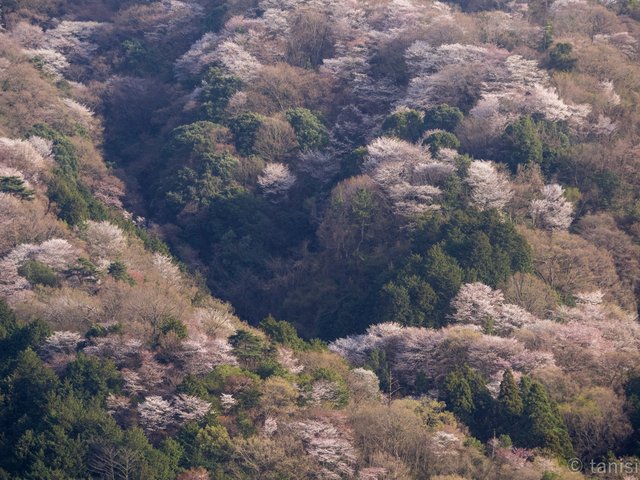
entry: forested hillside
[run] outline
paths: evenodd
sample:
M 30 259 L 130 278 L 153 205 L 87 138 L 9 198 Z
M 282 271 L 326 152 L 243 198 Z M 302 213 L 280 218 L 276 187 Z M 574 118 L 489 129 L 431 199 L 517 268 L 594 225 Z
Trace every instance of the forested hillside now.
M 0 479 L 327 479 L 400 480 L 637 478 L 640 467 L 640 179 L 640 7 L 632 0 L 460 0 L 443 2 L 427 0 L 0 0 Z

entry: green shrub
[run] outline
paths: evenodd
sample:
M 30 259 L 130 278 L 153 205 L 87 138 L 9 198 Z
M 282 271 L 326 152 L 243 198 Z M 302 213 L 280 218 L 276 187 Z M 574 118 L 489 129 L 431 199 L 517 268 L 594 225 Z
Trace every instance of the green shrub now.
M 408 109 L 396 112 L 386 118 L 382 125 L 383 133 L 388 136 L 394 136 L 407 141 L 414 143 L 418 141 L 426 129 L 423 123 L 422 114 L 415 110 Z
M 247 112 L 235 117 L 230 120 L 229 125 L 230 130 L 233 131 L 236 150 L 241 154 L 247 156 L 252 154 L 258 131 L 263 122 L 264 117 L 258 114 L 250 112 Z
M 305 151 L 316 150 L 320 150 L 326 146 L 329 140 L 326 128 L 317 116 L 309 110 L 304 108 L 296 108 L 285 111 L 285 116 L 287 120 L 293 128 L 301 150 Z
M 446 104 L 441 104 L 426 111 L 424 115 L 424 130 L 442 129 L 442 130 L 453 132 L 463 119 L 464 115 L 460 109 L 454 106 L 450 106 Z
M 460 147 L 460 142 L 457 137 L 453 134 L 449 132 L 443 131 L 439 131 L 430 135 L 425 139 L 425 143 L 430 146 L 429 147 L 433 154 L 437 154 L 442 148 L 457 149 Z
M 41 262 L 34 260 L 29 260 L 18 268 L 18 273 L 32 284 L 35 285 L 41 285 L 51 287 L 57 287 L 59 283 L 56 273 L 47 265 Z

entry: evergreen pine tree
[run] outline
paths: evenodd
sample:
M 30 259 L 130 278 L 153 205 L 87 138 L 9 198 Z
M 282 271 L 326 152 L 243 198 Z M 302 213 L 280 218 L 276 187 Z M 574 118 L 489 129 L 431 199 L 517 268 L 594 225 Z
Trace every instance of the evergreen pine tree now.
M 523 403 L 521 395 L 512 372 L 509 368 L 504 373 L 500 387 L 500 391 L 498 397 L 498 403 L 501 413 L 514 417 L 514 418 L 522 414 L 523 408 Z
M 472 369 L 468 365 L 464 365 L 461 369 L 457 369 L 446 377 L 444 386 L 445 400 L 449 408 L 471 429 L 473 435 L 481 439 L 486 439 L 491 435 L 493 400 L 482 375 Z
M 521 441 L 524 446 L 531 448 L 539 447 L 544 448 L 564 458 L 570 458 L 573 454 L 573 449 L 567 429 L 556 407 L 549 398 L 541 383 L 524 376 L 520 386 L 523 403 L 523 427 L 521 431 Z
M 31 200 L 34 198 L 35 192 L 27 187 L 23 179 L 17 176 L 2 176 L 0 179 L 0 192 L 8 193 L 16 196 L 22 200 Z
M 504 372 L 496 404 L 496 410 L 495 415 L 500 433 L 504 433 L 508 434 L 512 437 L 517 436 L 520 425 L 520 418 L 523 412 L 524 407 L 520 391 L 511 370 L 509 368 Z
M 459 417 L 466 423 L 471 417 L 475 409 L 471 387 L 462 370 L 459 369 L 447 375 L 444 385 L 445 400 L 449 409 Z

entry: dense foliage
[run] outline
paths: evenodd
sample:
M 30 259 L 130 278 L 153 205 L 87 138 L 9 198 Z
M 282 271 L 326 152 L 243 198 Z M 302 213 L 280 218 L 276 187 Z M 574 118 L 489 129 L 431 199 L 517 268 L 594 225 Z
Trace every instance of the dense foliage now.
M 0 0 L 0 478 L 209 479 L 575 479 L 593 474 L 589 462 L 640 462 L 640 327 L 637 321 L 640 269 L 640 66 L 640 8 L 630 1 L 385 0 L 374 2 L 314 0 Z M 576 472 L 571 457 L 581 460 L 584 472 Z

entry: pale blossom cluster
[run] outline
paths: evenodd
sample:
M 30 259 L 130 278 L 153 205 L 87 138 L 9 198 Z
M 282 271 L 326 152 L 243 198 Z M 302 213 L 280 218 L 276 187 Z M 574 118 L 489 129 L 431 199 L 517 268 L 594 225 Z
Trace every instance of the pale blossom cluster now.
M 68 364 L 76 358 L 77 349 L 84 340 L 82 336 L 76 332 L 66 331 L 57 331 L 48 337 L 44 344 L 38 349 L 38 353 L 44 361 L 48 363 L 55 371 L 60 372 L 64 370 Z
M 28 140 L 11 139 L 2 137 L 0 140 L 0 166 L 13 168 L 21 172 L 21 176 L 33 184 L 37 184 L 41 183 L 52 163 L 51 142 L 39 137 L 32 137 Z
M 487 333 L 504 336 L 527 323 L 533 323 L 535 317 L 517 305 L 505 303 L 502 291 L 493 289 L 487 285 L 478 282 L 464 284 L 451 302 L 451 306 L 454 311 L 451 317 L 456 323 L 479 326 Z
M 79 125 L 88 130 L 92 129 L 94 124 L 93 122 L 94 112 L 87 106 L 71 98 L 64 98 L 62 101 L 67 108 L 68 112 Z
M 232 394 L 221 393 L 220 400 L 222 407 L 222 409 L 226 412 L 230 411 L 231 410 L 237 405 L 238 401 L 234 398 Z
M 532 200 L 530 206 L 530 214 L 535 226 L 549 230 L 567 230 L 573 220 L 573 213 L 574 209 L 573 204 L 566 199 L 563 187 L 557 184 L 545 185 L 541 190 L 540 197 Z
M 640 328 L 634 316 L 627 313 L 612 305 L 597 302 L 602 298 L 600 291 L 584 295 L 578 294 L 576 307 L 559 307 L 556 320 L 539 320 L 532 324 L 528 324 L 513 334 L 525 342 L 534 342 L 539 348 L 543 348 L 553 354 L 556 364 L 565 372 L 570 373 L 584 383 L 612 387 L 619 386 L 626 378 L 640 359 Z
M 97 44 L 93 42 L 94 37 L 101 29 L 105 27 L 105 24 L 91 21 L 76 21 L 64 20 L 53 28 L 45 31 L 42 41 L 42 48 L 51 49 L 62 54 L 69 60 L 89 60 L 98 48 Z
M 410 385 L 415 381 L 416 375 L 421 374 L 438 385 L 457 365 L 465 363 L 472 365 L 490 381 L 490 388 L 495 390 L 499 385 L 502 373 L 508 368 L 516 372 L 529 372 L 541 367 L 553 365 L 553 356 L 546 352 L 526 349 L 524 344 L 513 338 L 506 338 L 483 334 L 474 326 L 454 326 L 438 329 L 411 327 L 402 327 L 396 324 L 381 324 L 371 326 L 365 334 L 351 336 L 339 339 L 330 344 L 330 350 L 341 355 L 354 365 L 361 366 L 365 364 L 373 350 L 384 350 L 389 360 L 392 371 L 396 377 Z
M 166 255 L 156 252 L 153 256 L 153 265 L 163 279 L 172 284 L 178 282 L 181 278 L 181 273 L 179 268 L 174 262 L 172 258 Z
M 599 114 L 596 120 L 591 127 L 592 132 L 596 135 L 603 136 L 610 136 L 615 133 L 618 129 L 618 124 L 609 117 L 603 114 Z
M 247 81 L 254 79 L 262 67 L 261 62 L 266 60 L 270 63 L 284 60 L 284 39 L 288 33 L 287 15 L 282 5 L 275 8 L 265 8 L 260 18 L 249 18 L 241 16 L 232 16 L 219 33 L 208 32 L 192 45 L 189 50 L 178 59 L 175 64 L 176 77 L 180 80 L 186 80 L 197 77 L 201 73 L 209 66 L 216 64 L 224 67 L 231 73 L 241 79 Z
M 232 335 L 236 332 L 238 319 L 234 314 L 230 305 L 220 302 L 212 302 L 212 304 L 196 308 L 186 322 L 195 331 L 200 332 L 210 338 L 220 338 L 225 339 Z
M 310 419 L 292 424 L 295 434 L 300 437 L 308 454 L 314 458 L 323 467 L 324 473 L 323 478 L 334 480 L 353 477 L 357 459 L 356 452 L 351 442 L 347 432 L 342 431 L 327 421 Z
M 620 95 L 616 92 L 614 83 L 610 80 L 605 80 L 599 83 L 600 89 L 601 97 L 604 98 L 609 105 L 616 106 L 620 104 L 621 100 Z
M 145 38 L 155 42 L 165 41 L 175 35 L 185 35 L 195 31 L 197 24 L 197 18 L 204 14 L 204 8 L 196 2 L 191 1 L 169 0 L 161 0 L 149 3 L 143 15 L 138 14 L 146 24 L 141 28 L 144 32 Z
M 360 402 L 375 401 L 380 399 L 380 390 L 379 379 L 373 371 L 362 368 L 355 368 L 349 372 L 349 386 L 351 397 L 354 402 Z
M 203 374 L 208 372 L 217 366 L 223 364 L 237 365 L 237 360 L 232 353 L 232 346 L 225 340 L 220 339 L 204 340 L 195 340 L 189 339 L 180 343 L 178 349 L 171 353 L 172 361 L 185 371 L 194 374 Z
M 58 79 L 62 79 L 70 64 L 66 57 L 58 51 L 47 48 L 39 48 L 37 49 L 30 49 L 24 50 L 24 54 L 28 56 L 36 65 L 41 65 L 42 70 L 46 73 Z
M 461 449 L 463 445 L 463 438 L 459 434 L 445 431 L 443 429 L 435 432 L 431 438 L 431 448 L 433 453 L 437 458 L 442 459 L 448 456 L 456 456 L 456 451 Z
M 300 364 L 294 353 L 291 349 L 284 347 L 278 347 L 277 351 L 278 357 L 278 362 L 290 373 L 295 374 L 299 374 L 304 370 L 304 366 Z
M 182 394 L 176 396 L 166 400 L 159 396 L 149 396 L 141 403 L 137 407 L 141 425 L 149 433 L 166 431 L 169 427 L 178 426 L 188 421 L 201 419 L 210 411 L 211 407 L 210 403 L 193 396 Z
M 486 121 L 487 134 L 496 135 L 511 121 L 523 115 L 539 114 L 550 120 L 566 120 L 577 128 L 584 124 L 591 110 L 588 105 L 571 105 L 562 100 L 551 85 L 548 74 L 538 66 L 537 61 L 526 59 L 519 55 L 510 55 L 508 51 L 490 46 L 447 44 L 434 47 L 423 41 L 416 41 L 406 52 L 405 57 L 412 76 L 406 97 L 401 104 L 419 108 L 427 108 L 438 104 L 458 101 L 461 95 L 472 90 L 476 98 L 469 116 L 481 118 Z
M 445 67 L 452 64 L 466 64 L 483 63 L 489 61 L 495 57 L 499 58 L 504 56 L 504 52 L 500 50 L 474 45 L 448 44 L 435 47 L 424 41 L 418 40 L 409 47 L 405 53 L 405 58 L 408 66 L 414 76 L 430 75 L 439 71 Z
M 4 257 L 0 259 L 0 296 L 8 297 L 15 293 L 30 287 L 29 282 L 24 278 L 18 274 L 18 269 L 28 261 L 37 261 L 46 265 L 55 271 L 60 272 L 71 265 L 78 258 L 78 251 L 66 240 L 57 238 L 48 240 L 40 244 L 21 244 L 16 247 Z
M 241 46 L 228 40 L 221 43 L 215 50 L 215 59 L 219 62 L 233 75 L 244 81 L 249 82 L 254 79 L 260 72 L 262 66 L 258 60 Z
M 594 42 L 608 44 L 612 45 L 628 57 L 632 59 L 636 59 L 638 54 L 638 40 L 627 31 L 610 34 L 599 34 L 594 36 Z
M 274 435 L 277 432 L 278 428 L 278 423 L 276 419 L 273 417 L 269 416 L 265 419 L 264 424 L 264 431 L 265 435 L 270 436 Z
M 92 259 L 99 263 L 106 261 L 117 259 L 124 251 L 127 245 L 126 238 L 123 231 L 117 226 L 107 221 L 97 222 L 90 220 L 87 223 L 84 237 L 87 243 L 87 247 Z
M 169 368 L 168 366 L 157 361 L 151 352 L 144 350 L 140 352 L 140 366 L 136 368 L 123 368 L 121 372 L 124 382 L 124 390 L 128 393 L 132 395 L 146 394 L 150 392 L 156 392 L 165 382 L 168 376 Z
M 28 141 L 35 149 L 45 161 L 49 162 L 53 162 L 53 141 L 39 136 L 34 135 L 29 137 Z
M 273 162 L 267 164 L 258 178 L 258 184 L 263 192 L 271 201 L 276 202 L 286 198 L 287 194 L 291 187 L 295 184 L 296 180 L 295 176 L 286 165 L 277 162 Z
M 213 64 L 217 60 L 216 47 L 221 43 L 221 37 L 214 33 L 209 32 L 192 45 L 189 50 L 180 57 L 175 63 L 176 76 L 181 80 L 185 80 L 191 77 L 195 77 L 201 73 L 208 66 Z
M 306 397 L 307 401 L 312 405 L 319 406 L 327 404 L 336 404 L 339 402 L 340 390 L 338 385 L 332 381 L 321 379 L 314 382 L 311 388 L 311 390 Z
M 513 192 L 510 182 L 506 174 L 498 170 L 493 162 L 481 160 L 476 160 L 471 163 L 469 167 L 467 176 L 465 180 L 471 189 L 470 194 L 471 201 L 474 206 L 481 210 L 493 209 L 502 210 L 512 198 Z
M 435 160 L 425 148 L 391 137 L 380 137 L 367 146 L 367 156 L 363 165 L 363 170 L 384 190 L 391 200 L 399 214 L 409 217 L 438 207 L 436 200 L 441 194 L 441 190 L 436 184 L 451 175 L 455 169 L 454 165 Z
M 113 336 L 94 338 L 91 345 L 86 346 L 83 350 L 85 354 L 113 360 L 118 367 L 126 368 L 127 367 L 131 368 L 140 364 L 143 347 L 143 342 L 138 339 L 129 337 L 124 338 Z

